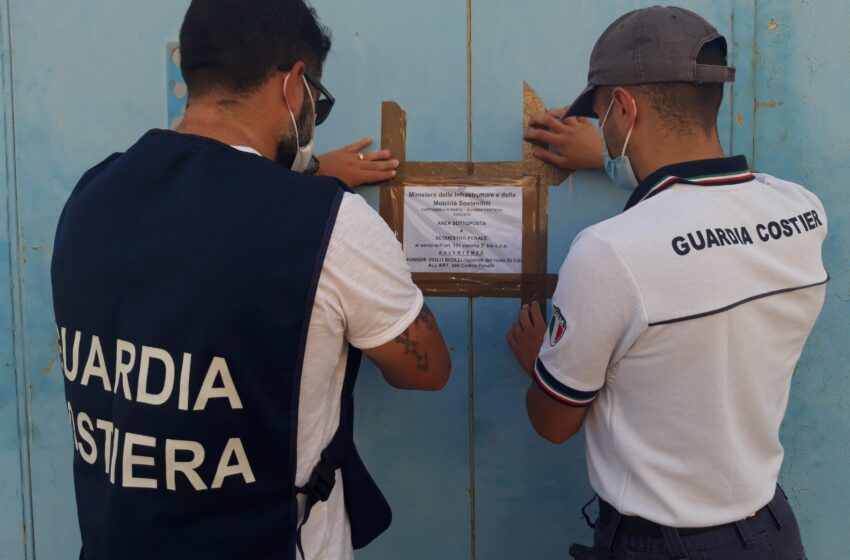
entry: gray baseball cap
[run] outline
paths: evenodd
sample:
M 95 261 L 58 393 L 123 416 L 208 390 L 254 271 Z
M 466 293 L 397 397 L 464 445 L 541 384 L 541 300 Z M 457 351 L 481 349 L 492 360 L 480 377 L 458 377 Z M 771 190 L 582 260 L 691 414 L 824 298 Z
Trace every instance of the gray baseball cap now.
M 592 107 L 594 91 L 599 86 L 617 86 L 672 82 L 699 83 L 716 83 L 735 82 L 735 68 L 724 65 L 698 64 L 697 59 L 703 47 L 714 42 L 720 43 L 725 62 L 727 54 L 727 41 L 713 26 L 700 16 L 684 8 L 655 6 L 630 12 L 613 22 L 599 38 L 591 54 L 588 81 L 588 85 L 572 105 L 565 118 L 571 116 L 584 116 L 598 118 Z

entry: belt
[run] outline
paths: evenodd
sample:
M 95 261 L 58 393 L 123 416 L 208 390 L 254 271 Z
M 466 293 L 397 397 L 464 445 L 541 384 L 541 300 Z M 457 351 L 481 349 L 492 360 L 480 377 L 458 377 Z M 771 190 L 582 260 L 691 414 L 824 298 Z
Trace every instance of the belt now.
M 600 499 L 600 510 L 599 521 L 596 527 L 599 536 L 596 546 L 613 555 L 615 540 L 618 534 L 630 537 L 661 538 L 671 558 L 678 560 L 690 558 L 684 538 L 714 531 L 736 531 L 747 550 L 753 549 L 757 542 L 756 533 L 767 527 L 769 523 L 774 523 L 781 531 L 788 508 L 784 493 L 778 485 L 773 499 L 764 507 L 748 518 L 730 523 L 709 527 L 680 529 L 668 527 L 639 517 L 623 516 L 609 504 Z
M 618 524 L 617 532 L 630 536 L 641 537 L 662 537 L 662 530 L 667 527 L 640 517 L 621 515 Z M 779 522 L 776 513 L 776 502 L 782 494 L 779 491 L 772 501 L 747 519 L 752 524 L 761 525 L 768 520 Z M 737 521 L 720 525 L 697 528 L 677 528 L 676 530 L 682 538 L 718 530 L 731 529 L 735 528 L 741 521 Z M 599 503 L 599 524 L 603 527 L 610 525 L 615 515 L 615 508 L 600 498 Z

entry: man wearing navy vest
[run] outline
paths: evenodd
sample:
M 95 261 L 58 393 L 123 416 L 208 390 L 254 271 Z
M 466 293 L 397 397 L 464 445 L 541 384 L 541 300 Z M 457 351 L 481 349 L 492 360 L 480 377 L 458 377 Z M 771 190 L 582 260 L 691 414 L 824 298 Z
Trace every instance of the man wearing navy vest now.
M 303 0 L 194 0 L 181 30 L 182 68 L 189 90 L 189 108 L 179 131 L 151 130 L 124 153 L 115 154 L 86 173 L 73 191 L 59 221 L 52 267 L 54 301 L 73 444 L 75 486 L 84 560 L 183 559 L 349 559 L 390 525 L 390 509 L 358 456 L 352 440 L 352 391 L 362 351 L 379 366 L 389 384 L 402 389 L 439 390 L 447 382 L 451 362 L 435 320 L 413 282 L 398 241 L 377 214 L 339 181 L 300 174 L 309 163 L 315 127 L 328 117 L 333 100 L 320 82 L 330 36 Z
M 777 481 L 784 454 L 779 435 L 797 362 L 823 304 L 828 277 L 821 256 L 828 223 L 819 198 L 799 185 L 750 170 L 745 156 L 725 157 L 716 124 L 725 82 L 734 81 L 735 70 L 727 65 L 727 41 L 703 17 L 678 7 L 652 7 L 631 12 L 618 19 L 600 36 L 591 56 L 588 86 L 563 117 L 550 114 L 539 117 L 526 136 L 554 147 L 537 151 L 541 159 L 567 167 L 603 167 L 615 184 L 632 193 L 624 212 L 578 234 L 561 269 L 548 329 L 538 307 L 524 308 L 508 336 L 510 347 L 533 380 L 526 401 L 531 422 L 540 435 L 559 444 L 585 427 L 589 479 L 601 502 L 592 551 L 583 551 L 594 559 L 805 559 L 796 519 Z M 599 118 L 596 131 L 584 118 Z

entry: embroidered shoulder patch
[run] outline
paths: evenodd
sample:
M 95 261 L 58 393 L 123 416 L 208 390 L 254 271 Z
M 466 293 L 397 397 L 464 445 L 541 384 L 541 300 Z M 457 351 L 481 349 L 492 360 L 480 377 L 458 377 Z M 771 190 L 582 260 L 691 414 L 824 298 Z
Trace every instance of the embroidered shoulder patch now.
M 553 315 L 550 321 L 548 330 L 550 346 L 555 346 L 563 337 L 566 333 L 567 329 L 567 323 L 561 311 L 558 307 L 553 305 Z

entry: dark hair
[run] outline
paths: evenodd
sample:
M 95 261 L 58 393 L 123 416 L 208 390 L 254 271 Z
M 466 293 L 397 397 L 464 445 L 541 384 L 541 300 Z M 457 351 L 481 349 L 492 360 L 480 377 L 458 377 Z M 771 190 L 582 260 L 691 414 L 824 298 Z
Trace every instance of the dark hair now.
M 192 0 L 180 32 L 181 68 L 190 95 L 201 95 L 217 90 L 238 94 L 251 93 L 263 85 L 279 67 L 290 67 L 299 61 L 304 61 L 308 72 L 319 75 L 331 46 L 330 32 L 319 23 L 315 10 L 303 0 Z
M 709 135 L 716 129 L 718 115 L 724 92 L 724 84 L 720 83 L 699 84 L 676 82 L 666 82 L 630 86 L 645 95 L 653 109 L 657 112 L 663 124 L 675 133 L 685 136 L 691 133 L 696 125 Z M 721 38 L 705 45 L 698 55 L 697 63 L 722 66 L 727 64 L 725 43 Z M 613 87 L 604 88 L 603 98 L 610 102 Z

